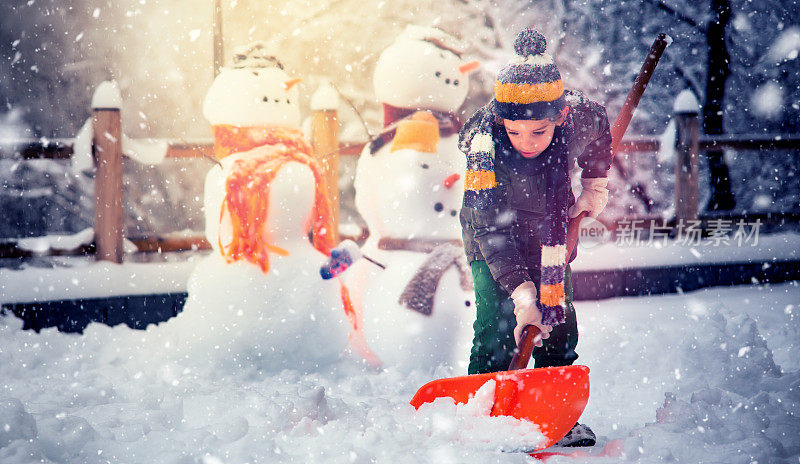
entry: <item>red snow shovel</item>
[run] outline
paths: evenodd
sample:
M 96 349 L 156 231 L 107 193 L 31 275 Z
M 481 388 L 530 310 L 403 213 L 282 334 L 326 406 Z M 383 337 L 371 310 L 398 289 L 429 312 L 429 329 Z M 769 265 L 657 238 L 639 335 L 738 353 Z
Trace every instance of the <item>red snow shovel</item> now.
M 540 450 L 552 446 L 569 432 L 583 412 L 589 398 L 589 368 L 581 365 L 525 369 L 530 359 L 540 329 L 529 324 L 523 330 L 518 348 L 507 371 L 434 380 L 421 387 L 409 403 L 416 408 L 441 397 L 451 397 L 458 403 L 465 403 L 472 398 L 478 389 L 491 379 L 496 381 L 495 398 L 491 416 L 506 415 L 536 423 L 546 438 L 535 450 Z M 669 42 L 665 34 L 658 35 L 611 130 L 612 138 L 612 151 L 615 151 L 661 55 Z M 583 212 L 569 221 L 566 241 L 567 257 L 571 257 L 578 240 L 580 221 L 589 213 Z

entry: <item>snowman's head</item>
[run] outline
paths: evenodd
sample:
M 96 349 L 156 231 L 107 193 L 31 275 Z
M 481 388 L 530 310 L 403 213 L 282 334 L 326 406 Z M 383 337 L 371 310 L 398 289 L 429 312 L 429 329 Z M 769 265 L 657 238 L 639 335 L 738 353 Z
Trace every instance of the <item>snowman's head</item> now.
M 401 149 L 393 152 L 382 150 L 376 157 L 370 175 L 377 188 L 364 194 L 373 195 L 380 210 L 364 216 L 372 233 L 379 237 L 410 238 L 456 239 L 462 237 L 458 214 L 462 204 L 463 192 L 463 180 L 462 176 L 465 171 L 465 161 L 451 159 L 447 156 L 410 149 Z
M 285 72 L 281 63 L 274 57 L 266 53 L 264 45 L 257 43 L 246 48 L 238 50 L 234 57 L 234 65 L 223 68 L 210 87 L 203 104 L 203 115 L 211 125 L 254 126 L 278 126 L 300 128 L 300 118 L 299 95 L 296 85 L 299 79 L 293 79 Z
M 388 48 L 383 51 L 377 62 L 373 77 L 374 88 L 379 101 L 403 108 L 421 108 L 449 112 L 455 112 L 465 100 L 469 85 L 469 73 L 477 68 L 476 62 L 465 62 L 461 56 L 462 46 L 451 36 L 435 28 L 427 28 L 411 25 Z

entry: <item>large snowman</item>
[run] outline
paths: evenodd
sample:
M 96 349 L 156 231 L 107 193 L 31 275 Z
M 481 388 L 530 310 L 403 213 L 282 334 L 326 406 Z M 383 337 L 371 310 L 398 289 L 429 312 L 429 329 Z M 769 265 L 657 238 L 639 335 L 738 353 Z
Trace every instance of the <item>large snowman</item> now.
M 410 26 L 379 56 L 374 73 L 374 89 L 384 108 L 384 132 L 381 138 L 366 147 L 359 160 L 355 177 L 356 205 L 371 232 L 362 250 L 365 255 L 385 265 L 385 270 L 365 260 L 358 261 L 345 277 L 353 290 L 353 299 L 368 343 L 385 365 L 432 368 L 442 364 L 459 367 L 467 361 L 474 313 L 471 279 L 464 260 L 458 214 L 462 201 L 466 160 L 457 147 L 457 134 L 460 124 L 455 114 L 467 95 L 470 72 L 477 68 L 477 62 L 465 62 L 461 56 L 461 47 L 454 38 L 438 29 Z
M 165 330 L 183 335 L 172 339 L 171 351 L 186 359 L 209 357 L 213 364 L 226 364 L 234 368 L 255 368 L 268 371 L 291 368 L 307 371 L 330 365 L 342 355 L 348 342 L 351 324 L 343 304 L 344 286 L 337 280 L 322 280 L 317 271 L 332 247 L 330 206 L 325 195 L 324 177 L 299 129 L 298 90 L 277 60 L 265 53 L 262 46 L 256 45 L 237 53 L 233 67 L 223 69 L 214 81 L 204 102 L 203 113 L 214 131 L 215 153 L 219 163 L 208 172 L 205 183 L 204 202 L 207 238 L 214 251 L 197 264 L 188 283 L 189 298 L 181 314 L 166 324 Z M 313 231 L 313 245 L 309 240 L 308 231 Z

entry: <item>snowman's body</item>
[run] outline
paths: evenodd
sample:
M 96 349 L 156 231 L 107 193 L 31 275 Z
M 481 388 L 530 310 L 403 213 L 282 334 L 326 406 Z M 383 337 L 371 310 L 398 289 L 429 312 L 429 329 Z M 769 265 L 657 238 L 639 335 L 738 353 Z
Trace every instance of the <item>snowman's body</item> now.
M 259 188 L 268 190 L 268 207 L 253 214 L 265 218 L 263 228 L 249 238 L 258 240 L 260 233 L 272 249 L 268 255 L 268 267 L 261 261 L 226 254 L 237 233 L 231 219 L 231 201 L 246 202 L 242 211 L 258 208 L 254 198 L 263 191 L 248 191 L 250 184 L 240 185 L 234 193 L 228 191 L 232 177 L 245 175 L 255 179 L 265 174 L 266 164 L 257 164 L 258 160 L 276 159 L 276 153 L 297 148 L 292 143 L 300 139 L 297 89 L 287 85 L 288 77 L 279 66 L 263 65 L 269 59 L 256 53 L 257 66 L 227 68 L 215 79 L 204 103 L 204 113 L 215 132 L 215 150 L 220 163 L 211 168 L 206 177 L 204 199 L 207 239 L 213 247 L 212 253 L 197 264 L 188 282 L 188 299 L 181 314 L 169 322 L 173 351 L 183 358 L 208 356 L 218 363 L 273 371 L 286 368 L 311 370 L 334 362 L 346 348 L 351 327 L 343 308 L 339 281 L 323 281 L 318 270 L 327 257 L 309 242 L 308 226 L 319 187 L 310 165 L 295 161 L 284 161 Z M 259 249 L 248 244 L 244 249 Z M 301 141 L 296 146 L 307 146 Z
M 205 351 L 219 354 L 216 359 L 237 364 L 248 364 L 272 371 L 288 368 L 310 370 L 335 362 L 345 349 L 348 340 L 349 326 L 342 305 L 338 281 L 322 281 L 317 270 L 327 258 L 309 242 L 304 225 L 313 206 L 315 186 L 311 170 L 301 163 L 290 162 L 281 168 L 270 187 L 269 209 L 271 213 L 266 227 L 271 243 L 287 252 L 286 256 L 270 255 L 269 269 L 266 275 L 257 264 L 245 261 L 229 262 L 216 250 L 198 263 L 190 277 L 188 285 L 189 299 L 176 322 L 187 329 L 187 337 L 178 343 L 179 350 L 196 354 Z M 218 224 L 227 175 L 237 159 L 250 156 L 250 152 L 231 155 L 222 160 L 223 168 L 214 167 L 206 179 L 206 202 L 220 207 L 207 211 L 208 218 Z M 213 243 L 226 245 L 231 239 L 231 230 L 223 215 L 222 227 L 216 227 L 217 233 L 206 237 Z
M 463 286 L 463 267 L 450 266 L 442 275 L 435 293 L 432 311 L 428 316 L 399 303 L 400 295 L 428 258 L 430 249 L 443 244 L 460 244 L 461 230 L 458 214 L 462 205 L 466 159 L 457 148 L 457 133 L 439 137 L 434 150 L 423 151 L 395 146 L 396 139 L 372 153 L 368 146 L 360 156 L 355 177 L 356 205 L 371 232 L 362 253 L 387 266 L 382 269 L 364 260 L 359 261 L 344 276 L 354 293 L 354 302 L 359 311 L 366 340 L 384 364 L 410 368 L 432 368 L 443 364 L 459 368 L 466 367 L 471 337 L 471 323 L 474 319 L 473 291 Z M 431 30 L 416 28 L 409 37 L 401 37 L 380 56 L 375 74 L 376 93 L 383 102 L 394 106 L 454 113 L 466 97 L 468 77 L 458 71 L 460 58 L 418 38 Z M 409 82 L 416 83 L 417 87 L 408 87 Z

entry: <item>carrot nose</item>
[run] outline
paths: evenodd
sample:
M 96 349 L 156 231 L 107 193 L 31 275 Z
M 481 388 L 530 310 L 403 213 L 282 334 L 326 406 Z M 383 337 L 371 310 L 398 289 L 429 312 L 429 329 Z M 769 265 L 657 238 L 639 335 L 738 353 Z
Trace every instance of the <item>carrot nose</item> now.
M 448 189 L 452 187 L 455 183 L 457 181 L 460 179 L 460 175 L 456 173 L 451 175 L 444 180 L 444 186 Z
M 290 90 L 293 86 L 301 82 L 303 78 L 296 78 L 284 82 L 284 87 L 286 91 Z
M 478 61 L 473 61 L 463 64 L 458 68 L 459 70 L 462 74 L 466 74 L 476 70 L 480 67 L 481 63 Z

